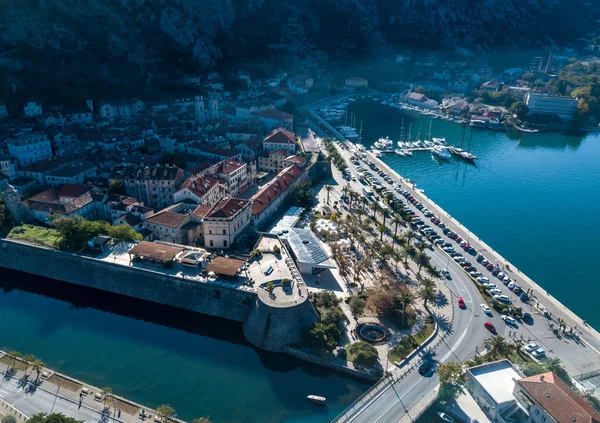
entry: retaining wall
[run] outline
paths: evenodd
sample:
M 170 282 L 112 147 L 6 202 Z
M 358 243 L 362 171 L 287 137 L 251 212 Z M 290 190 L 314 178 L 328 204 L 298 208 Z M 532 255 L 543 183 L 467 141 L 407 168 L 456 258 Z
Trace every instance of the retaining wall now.
M 149 270 L 130 267 L 8 240 L 0 239 L 0 266 L 23 272 L 100 290 L 106 291 L 166 305 L 236 321 L 243 322 L 257 301 L 255 293 L 217 286 L 207 283 L 195 282 Z

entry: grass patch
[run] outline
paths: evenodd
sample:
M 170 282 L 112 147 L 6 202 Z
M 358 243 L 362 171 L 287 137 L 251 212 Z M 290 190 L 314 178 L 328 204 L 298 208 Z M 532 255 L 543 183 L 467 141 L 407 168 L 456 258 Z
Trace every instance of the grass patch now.
M 391 349 L 389 353 L 389 359 L 395 362 L 400 362 L 405 358 L 415 349 L 431 336 L 434 330 L 434 323 L 428 320 L 425 325 L 425 326 L 421 331 L 412 336 L 412 339 L 408 336 L 402 338 L 399 344 L 398 344 Z
M 15 239 L 50 248 L 57 248 L 62 238 L 62 237 L 58 231 L 54 229 L 44 228 L 44 227 L 25 224 L 14 228 L 9 232 L 8 237 L 10 239 Z
M 25 371 L 27 367 L 26 363 L 22 361 L 17 358 L 16 360 L 11 357 L 7 355 L 5 355 L 0 358 L 0 362 L 4 363 L 5 364 L 11 368 L 13 367 L 18 370 L 21 371 Z
M 47 381 L 58 386 L 59 384 L 61 389 L 66 389 L 73 392 L 79 392 L 83 386 L 82 384 L 73 381 L 56 374 L 53 374 Z

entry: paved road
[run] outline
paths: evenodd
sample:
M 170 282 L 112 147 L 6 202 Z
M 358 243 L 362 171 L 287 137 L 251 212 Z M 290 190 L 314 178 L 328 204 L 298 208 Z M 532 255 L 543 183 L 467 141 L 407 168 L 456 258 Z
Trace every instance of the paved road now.
M 15 379 L 6 380 L 2 379 L 0 387 L 0 398 L 29 417 L 41 412 L 46 413 L 62 413 L 80 420 L 88 422 L 103 422 L 113 421 L 112 417 L 109 417 L 84 406 L 80 407 L 78 403 L 62 398 L 55 394 L 39 388 L 33 393 L 28 392 L 19 386 L 19 381 Z M 114 421 L 119 422 L 116 418 Z
M 439 269 L 448 268 L 452 278 L 446 284 L 454 296 L 447 301 L 457 301 L 457 297 L 462 296 L 467 306 L 466 310 L 462 310 L 456 307 L 454 322 L 443 322 L 440 326 L 441 331 L 447 331 L 448 335 L 436 349 L 432 360 L 438 363 L 442 363 L 448 360 L 463 361 L 469 358 L 474 354 L 475 346 L 482 346 L 483 342 L 492 335 L 484 328 L 483 323 L 490 320 L 502 335 L 506 328 L 499 316 L 488 317 L 483 314 L 480 305 L 483 301 L 479 292 L 461 268 L 453 261 L 448 262 L 447 256 L 437 249 L 429 252 L 433 264 Z M 423 393 L 431 391 L 439 382 L 436 373 L 432 372 L 424 377 L 415 370 L 396 382 L 380 396 L 357 414 L 351 421 L 358 422 L 398 422 L 405 413 L 405 407 L 409 410 L 423 397 Z M 334 169 L 334 178 L 337 185 L 331 195 L 333 199 L 339 199 L 343 186 L 348 185 L 355 191 L 361 193 L 364 185 L 358 181 L 345 181 L 338 170 Z M 339 149 L 343 156 L 349 158 L 350 154 L 347 150 Z M 393 374 L 397 375 L 404 373 L 405 369 L 396 369 Z M 358 173 L 354 166 L 349 166 L 353 175 Z

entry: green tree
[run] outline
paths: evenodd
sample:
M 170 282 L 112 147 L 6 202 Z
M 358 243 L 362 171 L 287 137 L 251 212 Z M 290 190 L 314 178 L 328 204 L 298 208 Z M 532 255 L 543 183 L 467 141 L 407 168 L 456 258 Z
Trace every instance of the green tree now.
M 291 203 L 295 206 L 305 208 L 312 206 L 314 199 L 314 195 L 311 188 L 312 188 L 311 182 L 308 178 L 299 183 L 292 186 L 290 193 Z
M 510 107 L 510 112 L 515 115 L 516 115 L 519 120 L 523 120 L 529 111 L 528 107 L 524 102 L 520 101 L 515 101 Z
M 0 421 L 2 423 L 17 423 L 16 417 L 12 415 L 9 414 L 9 415 L 4 416 Z
M 22 357 L 23 361 L 26 367 L 25 370 L 25 374 L 27 377 L 27 371 L 32 367 L 32 363 L 38 358 L 35 355 L 31 354 L 27 354 Z
M 481 365 L 486 363 L 486 357 L 481 355 L 477 354 L 470 359 L 466 361 L 465 362 L 465 366 L 468 367 L 472 367 Z
M 103 397 L 104 401 L 104 405 L 106 408 L 106 404 L 108 397 L 112 395 L 112 389 L 110 386 L 106 386 L 101 389 L 101 394 Z
M 329 351 L 333 351 L 342 337 L 342 334 L 335 324 L 331 323 L 326 325 L 317 321 L 311 329 L 306 332 L 305 339 L 308 345 L 312 347 Z
M 177 414 L 175 409 L 171 406 L 167 404 L 161 404 L 156 410 L 157 413 L 163 423 L 165 423 L 170 420 L 176 417 Z
M 351 311 L 354 316 L 359 317 L 364 313 L 364 310 L 366 305 L 366 301 L 358 296 L 354 296 L 350 299 L 349 303 L 349 307 Z
M 490 337 L 486 342 L 486 346 L 488 350 L 490 355 L 495 358 L 499 355 L 506 357 L 511 351 L 513 347 L 506 339 L 500 336 L 496 336 L 494 337 Z
M 9 226 L 12 222 L 12 217 L 9 210 L 8 209 L 5 205 L 5 204 L 0 191 L 0 229 L 3 230 L 5 229 L 5 226 Z
M 202 417 L 196 418 L 192 420 L 192 423 L 211 423 L 210 418 L 210 416 L 206 417 Z
M 64 414 L 60 413 L 54 413 L 50 414 L 42 413 L 38 413 L 30 417 L 27 421 L 29 423 L 82 423 L 84 422 L 69 416 L 65 416 Z
M 36 381 L 38 381 L 40 376 L 41 370 L 44 368 L 45 364 L 43 361 L 37 358 L 32 362 L 32 367 L 35 372 L 36 370 Z
M 108 230 L 108 235 L 118 241 L 140 241 L 143 239 L 142 235 L 136 232 L 130 225 L 126 224 L 122 224 L 117 226 L 111 226 Z
M 15 368 L 17 359 L 21 358 L 23 355 L 23 354 L 17 351 L 13 350 L 6 353 L 12 360 L 13 364 L 12 367 Z
M 410 307 L 414 304 L 415 298 L 411 291 L 405 287 L 399 290 L 398 299 L 402 305 L 402 320 L 403 324 L 407 325 L 407 313 Z
M 464 371 L 462 366 L 460 363 L 449 361 L 448 362 L 437 365 L 436 370 L 438 374 L 441 383 L 450 384 L 460 384 L 464 382 Z
M 373 346 L 368 343 L 363 341 L 359 341 L 352 344 L 346 348 L 348 359 L 349 360 L 357 364 L 364 366 L 368 366 L 372 367 L 377 363 L 378 359 L 378 352 Z
M 418 86 L 418 87 L 413 90 L 413 92 L 421 94 L 425 94 L 426 92 L 425 88 L 421 85 Z
M 379 224 L 377 228 L 380 233 L 380 241 L 383 242 L 383 236 L 387 231 L 387 227 L 383 224 Z
M 419 253 L 418 251 L 414 258 L 415 262 L 418 266 L 418 270 L 417 275 L 420 276 L 421 271 L 423 267 L 429 264 L 429 256 L 426 256 L 428 255 L 421 251 Z
M 425 307 L 427 307 L 428 302 L 429 303 L 433 303 L 435 301 L 436 295 L 437 294 L 436 289 L 430 286 L 424 286 L 420 288 L 419 292 L 419 296 L 423 301 Z

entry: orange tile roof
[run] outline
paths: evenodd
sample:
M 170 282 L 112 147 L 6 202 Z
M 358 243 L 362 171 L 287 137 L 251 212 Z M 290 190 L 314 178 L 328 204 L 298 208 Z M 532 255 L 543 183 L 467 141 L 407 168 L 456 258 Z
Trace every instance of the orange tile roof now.
M 273 143 L 286 144 L 295 144 L 295 137 L 294 133 L 283 128 L 278 128 L 270 132 L 266 137 L 263 142 Z
M 600 422 L 600 413 L 595 410 L 591 405 L 572 389 L 553 372 L 545 373 L 521 379 L 517 382 L 522 389 L 541 407 L 559 423 L 596 423 Z
M 227 197 L 222 199 L 214 205 L 206 216 L 206 218 L 230 218 L 234 216 L 249 203 L 249 201 L 241 199 Z
M 271 182 L 270 182 L 254 195 L 253 199 L 252 210 L 253 215 L 258 215 L 288 187 L 291 183 L 295 181 L 302 172 L 300 168 L 296 165 L 292 165 L 282 170 Z

